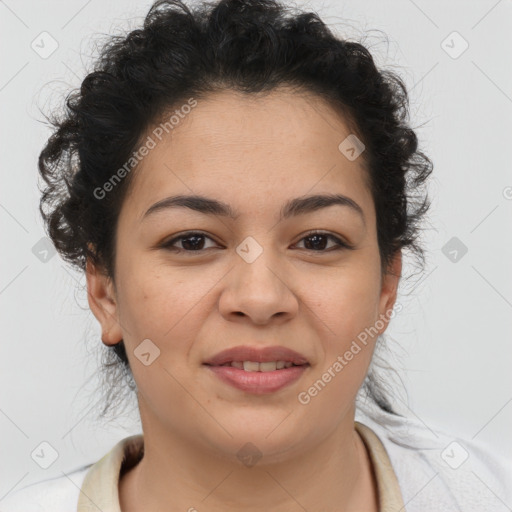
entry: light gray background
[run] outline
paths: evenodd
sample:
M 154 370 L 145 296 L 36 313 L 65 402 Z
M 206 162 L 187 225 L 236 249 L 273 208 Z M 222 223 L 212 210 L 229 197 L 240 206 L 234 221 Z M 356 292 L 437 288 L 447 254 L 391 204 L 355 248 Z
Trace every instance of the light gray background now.
M 403 76 L 410 91 L 412 120 L 423 147 L 436 164 L 430 187 L 433 204 L 423 240 L 427 246 L 428 264 L 422 279 L 403 289 L 398 301 L 405 307 L 389 328 L 396 364 L 408 393 L 410 411 L 429 427 L 440 427 L 459 436 L 478 439 L 494 450 L 512 457 L 512 338 L 512 273 L 510 127 L 512 108 L 512 76 L 510 62 L 512 8 L 511 1 L 342 1 L 296 3 L 316 11 L 335 29 L 354 38 L 369 30 L 366 40 L 379 65 L 389 66 Z M 116 424 L 95 424 L 91 398 L 96 380 L 83 384 L 95 372 L 98 353 L 91 349 L 101 343 L 99 326 L 87 307 L 86 294 L 74 291 L 81 279 L 56 255 L 44 264 L 31 250 L 45 234 L 38 214 L 37 157 L 49 133 L 37 108 L 57 104 L 65 92 L 79 84 L 94 52 L 94 41 L 99 35 L 136 28 L 149 8 L 150 1 L 5 1 L 0 2 L 1 54 L 0 100 L 2 111 L 0 217 L 2 240 L 2 260 L 0 270 L 1 351 L 0 448 L 0 498 L 13 489 L 99 459 L 121 438 L 141 430 L 136 415 L 120 417 Z M 56 462 L 45 471 L 30 456 L 43 440 L 49 442 L 60 454 Z M 58 42 L 58 49 L 45 60 L 30 47 L 44 30 Z M 455 236 L 469 249 L 454 263 L 441 250 Z M 451 32 L 456 31 L 470 44 L 467 50 L 455 59 L 463 41 Z M 379 31 L 390 37 L 388 47 Z

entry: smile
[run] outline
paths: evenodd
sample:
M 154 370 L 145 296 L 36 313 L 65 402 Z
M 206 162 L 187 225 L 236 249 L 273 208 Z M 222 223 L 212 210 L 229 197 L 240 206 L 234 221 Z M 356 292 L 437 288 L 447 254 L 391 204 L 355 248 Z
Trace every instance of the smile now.
M 257 362 L 251 361 L 236 361 L 228 362 L 219 366 L 229 366 L 251 372 L 257 372 L 255 371 L 266 372 L 279 370 L 293 366 L 298 366 L 291 362 L 287 361 L 280 360 L 280 361 Z
M 249 361 L 233 361 L 233 362 L 218 366 L 208 365 L 203 365 L 223 382 L 229 385 L 245 392 L 260 395 L 272 393 L 292 384 L 300 378 L 310 365 L 309 364 L 295 365 L 291 362 L 277 361 L 260 363 Z

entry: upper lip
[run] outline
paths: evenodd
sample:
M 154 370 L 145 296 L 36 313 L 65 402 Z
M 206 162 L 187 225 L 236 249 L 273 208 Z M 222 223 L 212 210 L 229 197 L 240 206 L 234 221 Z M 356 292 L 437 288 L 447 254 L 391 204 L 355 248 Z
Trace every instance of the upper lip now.
M 291 362 L 296 365 L 309 364 L 307 359 L 302 355 L 295 351 L 283 346 L 253 347 L 248 346 L 237 346 L 221 351 L 203 363 L 208 365 L 219 366 L 229 362 L 238 361 L 268 362 L 275 361 L 280 361 Z

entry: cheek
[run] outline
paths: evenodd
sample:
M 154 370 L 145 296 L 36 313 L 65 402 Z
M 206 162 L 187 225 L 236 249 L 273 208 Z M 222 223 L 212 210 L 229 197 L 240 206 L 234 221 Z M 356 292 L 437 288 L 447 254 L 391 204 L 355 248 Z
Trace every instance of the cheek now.
M 317 327 L 322 329 L 323 347 L 324 352 L 317 367 L 304 388 L 300 390 L 299 401 L 305 407 L 304 412 L 309 418 L 323 417 L 326 422 L 336 422 L 347 412 L 364 380 L 371 361 L 377 337 L 372 329 L 375 324 L 379 293 L 378 283 L 374 276 L 354 274 L 348 277 L 331 281 L 328 294 L 324 294 L 315 301 L 315 311 L 317 318 Z
M 139 389 L 147 402 L 157 404 L 160 399 L 167 403 L 169 396 L 173 396 L 173 404 L 178 410 L 186 396 L 179 383 L 187 380 L 187 371 L 184 362 L 204 321 L 197 316 L 202 314 L 207 299 L 206 295 L 211 286 L 208 279 L 193 278 L 189 275 L 186 279 L 174 269 L 172 273 L 156 269 L 144 271 L 132 267 L 121 282 L 119 300 L 119 317 L 124 333 L 124 340 L 127 350 L 131 368 Z M 149 364 L 145 365 L 141 358 L 143 353 L 149 353 Z
M 323 287 L 310 288 L 307 296 L 312 297 L 315 305 L 315 311 L 319 317 L 331 329 L 327 331 L 335 341 L 340 349 L 339 343 L 345 344 L 358 335 L 362 330 L 373 325 L 378 315 L 378 310 L 380 294 L 380 276 L 371 265 L 354 265 L 332 274 L 329 279 L 324 280 Z
M 348 406 L 355 397 L 365 377 L 371 361 L 377 337 L 374 327 L 378 316 L 378 306 L 380 293 L 380 276 L 378 266 L 360 264 L 349 267 L 332 277 L 322 294 L 318 293 L 315 303 L 315 313 L 321 319 L 316 323 L 322 330 L 324 354 L 311 380 L 313 388 L 306 390 L 305 401 L 309 399 L 315 404 L 308 410 L 326 411 L 333 402 L 341 407 L 331 413 L 336 416 L 344 413 L 343 404 Z
M 174 333 L 182 331 L 187 319 L 192 318 L 202 309 L 198 306 L 209 291 L 209 280 L 202 278 L 199 273 L 195 274 L 177 269 L 159 269 L 149 265 L 127 267 L 124 275 L 120 277 L 120 291 L 119 310 L 120 320 L 128 332 L 149 338 L 153 337 L 164 342 L 169 338 L 175 337 Z

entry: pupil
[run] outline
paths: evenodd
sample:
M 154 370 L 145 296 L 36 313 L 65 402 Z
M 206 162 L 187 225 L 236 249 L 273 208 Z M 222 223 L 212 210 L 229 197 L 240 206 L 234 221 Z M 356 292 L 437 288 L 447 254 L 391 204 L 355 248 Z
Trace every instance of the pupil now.
M 321 249 L 325 249 L 325 242 L 328 236 L 320 234 L 315 234 L 317 235 L 311 235 L 305 238 L 305 245 L 307 249 L 311 248 L 307 246 L 309 245 L 313 245 L 314 247 L 312 248 Z M 324 244 L 320 243 L 321 247 L 317 246 L 318 241 L 319 237 L 324 239 Z M 314 240 L 312 244 L 308 244 L 307 240 Z
M 187 250 L 194 250 L 201 249 L 203 244 L 199 243 L 200 247 L 198 247 L 198 239 L 202 239 L 202 240 L 204 244 L 204 236 L 202 235 L 191 235 L 186 238 L 182 238 L 182 243 L 183 247 Z M 188 244 L 189 239 L 190 240 L 196 240 L 192 244 Z M 187 247 L 187 245 L 191 245 L 191 247 Z

